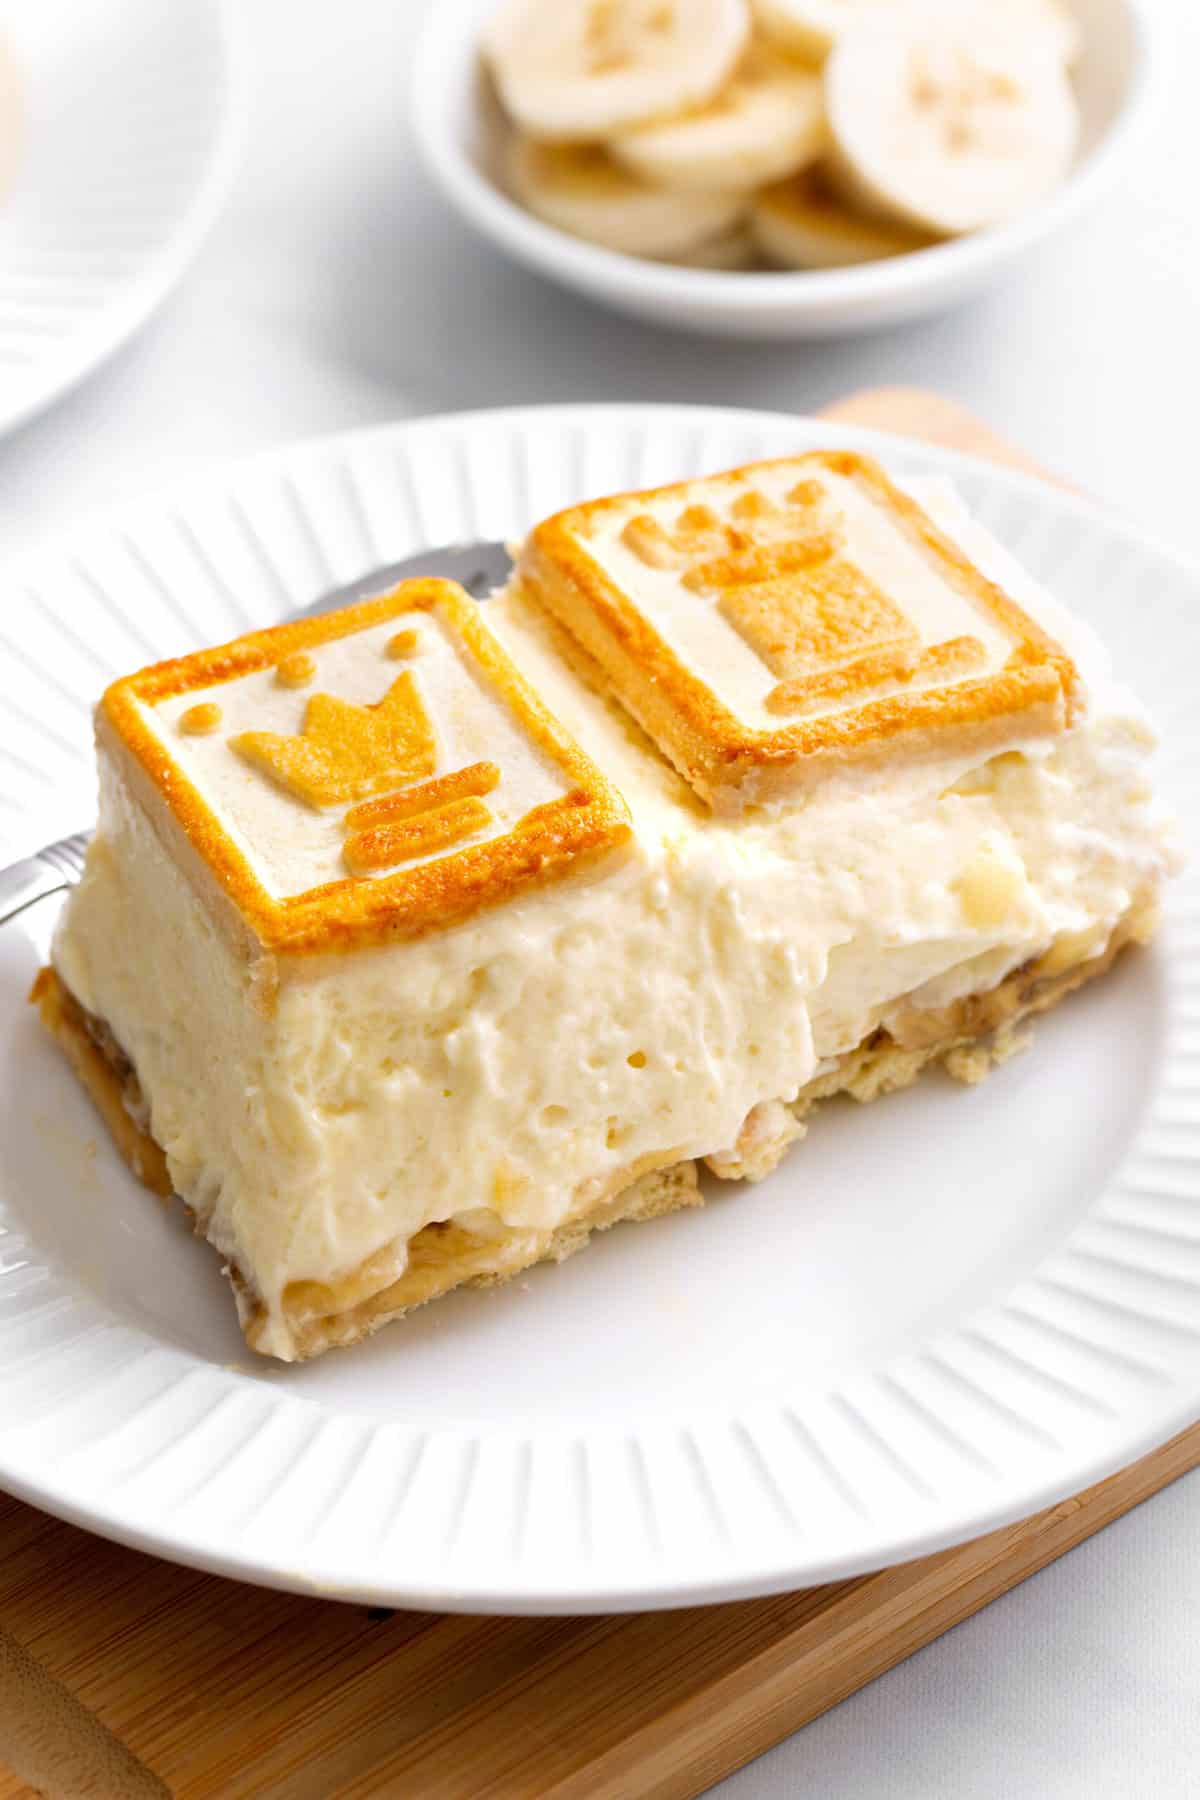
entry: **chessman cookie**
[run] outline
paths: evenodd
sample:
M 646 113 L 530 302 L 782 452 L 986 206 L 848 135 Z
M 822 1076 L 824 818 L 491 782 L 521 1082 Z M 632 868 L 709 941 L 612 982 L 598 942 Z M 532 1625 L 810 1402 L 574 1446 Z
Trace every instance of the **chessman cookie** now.
M 570 875 L 629 839 L 628 819 L 620 798 L 563 734 L 484 625 L 477 605 L 453 582 L 407 582 L 392 595 L 245 637 L 232 644 L 153 667 L 111 686 L 99 706 L 97 739 L 179 858 L 211 916 L 277 969 L 282 958 L 358 947 L 444 928 L 540 883 Z
M 1056 735 L 1069 727 L 1079 702 L 1079 679 L 1069 656 L 997 583 L 987 578 L 871 458 L 828 451 L 759 464 L 718 476 L 588 503 L 558 514 L 532 531 L 519 562 L 523 583 L 601 666 L 614 691 L 704 800 L 720 811 L 799 794 L 835 773 Z

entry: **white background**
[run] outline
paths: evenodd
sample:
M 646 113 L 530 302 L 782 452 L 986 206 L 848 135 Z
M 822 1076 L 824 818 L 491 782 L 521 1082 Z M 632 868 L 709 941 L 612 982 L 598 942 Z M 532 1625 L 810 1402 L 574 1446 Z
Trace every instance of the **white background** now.
M 473 242 L 428 191 L 407 141 L 403 97 L 409 52 L 426 0 L 240 0 L 252 67 L 251 117 L 244 165 L 226 213 L 184 286 L 145 334 L 78 392 L 0 446 L 0 545 L 10 551 L 49 537 L 83 511 L 133 496 L 225 457 L 300 436 L 432 411 L 516 402 L 597 399 L 693 401 L 807 411 L 861 385 L 927 383 L 957 397 L 1035 454 L 1192 555 L 1200 557 L 1200 459 L 1195 451 L 1200 375 L 1200 13 L 1191 0 L 1156 0 L 1172 42 L 1156 122 L 1117 187 L 1083 225 L 1027 263 L 1017 278 L 963 312 L 871 338 L 790 348 L 678 337 L 611 316 L 549 288 Z M 977 1800 L 1023 1797 L 1193 1796 L 1200 1784 L 1200 1475 L 1184 1480 L 724 1784 L 724 1800 L 786 1795 Z

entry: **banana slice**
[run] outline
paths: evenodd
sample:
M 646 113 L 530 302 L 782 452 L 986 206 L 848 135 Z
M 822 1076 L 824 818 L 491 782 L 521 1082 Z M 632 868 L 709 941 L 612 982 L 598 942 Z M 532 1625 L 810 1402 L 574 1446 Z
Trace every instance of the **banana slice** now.
M 876 261 L 926 248 L 937 239 L 902 226 L 876 221 L 850 211 L 835 196 L 821 170 L 815 168 L 763 189 L 755 198 L 751 212 L 751 228 L 761 250 L 769 260 L 788 269 L 827 269 Z
M 1031 42 L 1006 31 L 991 35 L 971 28 L 969 23 L 952 33 L 942 23 L 912 34 L 864 29 L 841 38 L 825 68 L 825 94 L 832 144 L 830 167 L 836 186 L 852 206 L 948 237 L 995 224 L 1033 204 L 1067 172 L 1078 138 L 1078 110 L 1064 65 L 1042 37 Z
M 706 103 L 727 81 L 747 46 L 751 26 L 747 0 L 507 0 L 485 36 L 483 49 L 509 113 L 529 135 L 557 142 L 595 142 L 644 121 Z
M 754 267 L 758 259 L 758 247 L 756 238 L 747 223 L 742 222 L 687 252 L 673 257 L 655 259 L 686 268 L 714 271 L 739 271 Z
M 936 18 L 957 31 L 973 25 L 1047 43 L 1065 63 L 1077 59 L 1082 42 L 1078 22 L 1061 0 L 752 0 L 755 16 L 762 29 L 785 50 L 822 62 L 845 33 L 864 24 L 886 29 L 907 28 Z
M 734 226 L 744 211 L 743 197 L 727 193 L 676 192 L 642 182 L 613 162 L 602 148 L 545 144 L 518 136 L 510 147 L 508 167 L 510 184 L 517 197 L 540 218 L 569 234 L 629 255 L 664 258 L 686 255 Z
M 641 179 L 682 190 L 750 189 L 783 177 L 815 161 L 825 144 L 824 107 L 820 75 L 766 48 L 753 45 L 729 85 L 703 108 L 616 135 L 608 141 L 610 152 Z

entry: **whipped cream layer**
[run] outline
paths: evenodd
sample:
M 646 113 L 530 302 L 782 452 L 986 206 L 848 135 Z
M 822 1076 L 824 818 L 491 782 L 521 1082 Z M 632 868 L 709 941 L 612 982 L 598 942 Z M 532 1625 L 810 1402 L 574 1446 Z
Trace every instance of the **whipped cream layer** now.
M 115 770 L 103 767 L 100 833 L 55 945 L 56 966 L 82 1004 L 109 1024 L 136 1069 L 176 1187 L 269 1313 L 260 1346 L 285 1359 L 295 1353 L 281 1301 L 289 1283 L 347 1278 L 371 1257 L 376 1287 L 403 1270 L 409 1238 L 432 1220 L 551 1229 L 641 1169 L 729 1151 L 756 1104 L 793 1097 L 830 1059 L 860 1042 L 903 1001 L 936 1006 L 995 983 L 1057 941 L 1100 953 L 1112 929 L 1170 868 L 1169 833 L 1147 785 L 1152 736 L 1136 703 L 1112 681 L 1103 650 L 966 518 L 951 492 L 921 485 L 921 504 L 1071 652 L 1088 688 L 1084 717 L 1059 739 L 830 780 L 800 803 L 715 818 L 613 702 L 596 694 L 563 657 L 560 639 L 518 592 L 488 602 L 487 621 L 539 694 L 626 798 L 635 826 L 633 854 L 410 943 L 283 960 L 273 1008 L 256 1002 L 253 971 L 208 916 Z

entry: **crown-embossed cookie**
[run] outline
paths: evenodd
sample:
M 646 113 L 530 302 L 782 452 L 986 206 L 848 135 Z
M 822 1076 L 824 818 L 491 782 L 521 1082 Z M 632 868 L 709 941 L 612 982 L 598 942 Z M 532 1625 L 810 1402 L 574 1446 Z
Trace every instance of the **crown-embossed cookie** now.
M 525 585 L 597 661 L 619 698 L 703 797 L 722 810 L 797 791 L 836 768 L 1055 734 L 1071 722 L 1079 681 L 1069 657 L 1007 594 L 985 577 L 871 459 L 831 451 L 754 465 L 719 476 L 576 506 L 535 528 L 518 565 Z
M 625 804 L 539 700 L 486 627 L 477 604 L 452 582 L 422 580 L 336 613 L 249 635 L 225 646 L 153 667 L 113 685 L 102 699 L 98 727 L 148 802 L 165 815 L 186 868 L 207 876 L 262 947 L 279 952 L 313 951 L 420 935 L 577 870 L 630 837 Z M 421 650 L 398 669 L 396 639 Z

